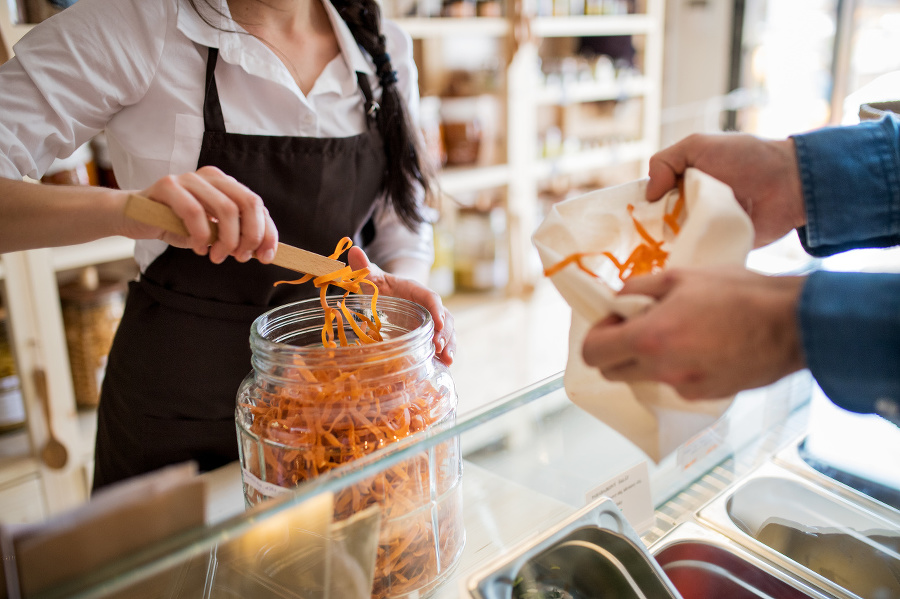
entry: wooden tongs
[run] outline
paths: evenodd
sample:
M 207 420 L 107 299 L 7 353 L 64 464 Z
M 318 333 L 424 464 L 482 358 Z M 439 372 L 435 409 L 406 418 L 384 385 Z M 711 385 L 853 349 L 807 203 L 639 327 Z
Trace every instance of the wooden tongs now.
M 131 194 L 126 202 L 125 215 L 143 223 L 159 227 L 167 231 L 184 236 L 188 236 L 188 232 L 183 222 L 168 206 L 139 195 Z M 327 275 L 345 266 L 343 262 L 318 254 L 279 242 L 272 263 L 297 272 L 319 276 Z M 217 240 L 218 233 L 217 223 L 209 222 L 211 233 L 208 241 L 210 245 Z

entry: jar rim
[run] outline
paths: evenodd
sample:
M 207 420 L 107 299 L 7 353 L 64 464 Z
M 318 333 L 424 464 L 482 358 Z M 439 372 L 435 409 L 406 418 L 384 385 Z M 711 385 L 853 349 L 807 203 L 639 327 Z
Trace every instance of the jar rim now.
M 307 354 L 314 356 L 324 352 L 339 355 L 343 352 L 358 352 L 361 346 L 353 345 L 328 348 L 321 345 L 293 345 L 280 338 L 272 339 L 267 335 L 277 328 L 304 320 L 324 317 L 320 298 L 316 297 L 282 305 L 267 311 L 253 321 L 250 332 L 250 347 L 264 352 L 287 348 L 293 353 Z M 374 345 L 383 350 L 390 350 L 406 344 L 415 343 L 425 338 L 430 339 L 433 332 L 433 320 L 429 311 L 421 305 L 410 300 L 388 296 L 378 296 L 376 308 L 379 311 L 401 311 L 421 320 L 418 325 L 404 333 L 383 340 Z M 371 295 L 351 295 L 346 298 L 347 305 L 356 311 L 371 310 Z M 329 306 L 339 309 L 343 295 L 326 296 Z M 285 336 L 295 336 L 298 331 L 289 331 Z

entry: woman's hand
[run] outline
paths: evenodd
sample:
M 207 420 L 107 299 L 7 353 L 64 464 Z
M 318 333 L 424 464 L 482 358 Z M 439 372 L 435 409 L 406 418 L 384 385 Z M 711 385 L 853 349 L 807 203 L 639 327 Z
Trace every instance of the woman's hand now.
M 448 365 L 452 364 L 456 348 L 456 339 L 453 316 L 443 305 L 439 294 L 412 279 L 390 274 L 370 262 L 364 251 L 358 247 L 351 247 L 346 258 L 352 270 L 370 268 L 370 273 L 367 278 L 377 285 L 380 295 L 396 297 L 416 302 L 428 310 L 434 320 L 434 337 L 435 355 L 443 362 Z
M 199 255 L 208 255 L 213 263 L 222 263 L 229 255 L 243 263 L 255 257 L 264 263 L 270 263 L 274 257 L 278 236 L 277 230 L 260 197 L 236 180 L 215 167 L 205 166 L 192 173 L 165 176 L 139 194 L 168 206 L 183 220 L 191 236 L 184 237 L 123 217 L 121 234 L 134 239 L 160 239 L 176 247 L 190 248 Z M 211 218 L 218 223 L 218 239 L 210 246 L 207 241 L 210 235 L 209 222 Z
M 658 301 L 644 313 L 626 320 L 610 317 L 590 329 L 583 344 L 583 358 L 587 364 L 598 368 L 608 380 L 633 382 L 647 380 L 671 384 L 685 399 L 718 398 L 771 383 L 805 366 L 796 314 L 799 296 L 805 281 L 803 277 L 766 276 L 741 269 L 717 267 L 697 269 L 672 269 L 659 274 L 636 277 L 627 281 L 619 294 L 640 294 L 654 297 Z
M 730 186 L 739 202 L 751 218 L 755 231 L 755 247 L 760 247 L 777 240 L 806 222 L 805 206 L 794 144 L 793 140 L 765 140 L 746 134 L 720 133 L 716 134 L 694 134 L 652 156 L 649 165 L 649 180 L 645 196 L 650 201 L 656 201 L 676 185 L 677 178 L 689 167 L 694 167 Z

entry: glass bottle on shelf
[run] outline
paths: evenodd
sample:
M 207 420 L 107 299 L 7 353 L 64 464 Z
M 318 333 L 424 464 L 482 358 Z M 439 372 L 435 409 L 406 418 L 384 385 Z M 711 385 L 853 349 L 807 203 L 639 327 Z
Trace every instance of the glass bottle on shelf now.
M 505 210 L 498 205 L 485 209 L 475 206 L 464 206 L 457 212 L 454 233 L 454 257 L 455 285 L 458 290 L 475 291 L 487 291 L 501 288 L 508 283 L 509 266 L 505 237 L 506 225 Z
M 15 364 L 6 324 L 7 316 L 4 308 L 0 305 L 0 432 L 6 432 L 20 428 L 24 425 L 26 417 L 19 379 Z
M 477 16 L 476 0 L 444 0 L 442 5 L 441 16 L 445 17 L 470 18 Z

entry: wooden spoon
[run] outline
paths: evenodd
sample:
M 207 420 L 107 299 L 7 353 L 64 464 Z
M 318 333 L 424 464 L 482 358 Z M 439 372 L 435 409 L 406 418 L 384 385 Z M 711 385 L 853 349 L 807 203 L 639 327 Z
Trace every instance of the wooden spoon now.
M 56 437 L 53 430 L 49 398 L 47 390 L 46 374 L 44 370 L 40 368 L 36 368 L 33 373 L 34 384 L 46 418 L 49 438 L 41 452 L 41 456 L 46 465 L 50 468 L 55 469 L 63 469 L 67 463 L 68 457 L 68 453 L 66 448 Z
M 125 215 L 143 223 L 159 227 L 167 231 L 187 237 L 189 233 L 183 222 L 168 206 L 133 193 L 128 199 L 125 208 Z M 329 274 L 345 266 L 345 263 L 312 252 L 282 243 L 278 243 L 275 256 L 272 263 L 285 268 L 306 274 L 321 276 Z M 211 234 L 208 241 L 210 245 L 217 240 L 218 234 L 217 224 L 210 222 Z

